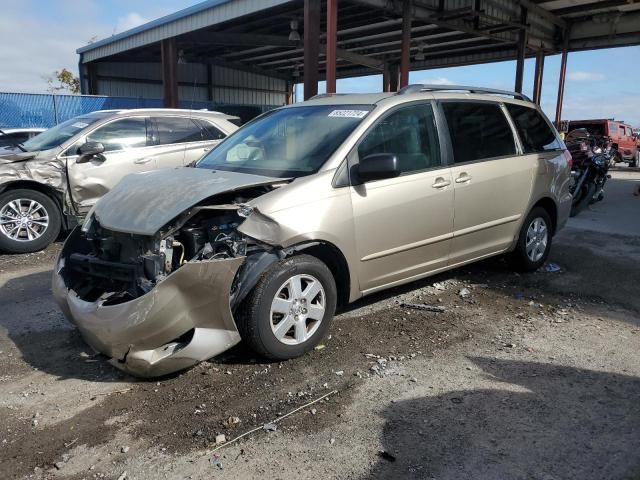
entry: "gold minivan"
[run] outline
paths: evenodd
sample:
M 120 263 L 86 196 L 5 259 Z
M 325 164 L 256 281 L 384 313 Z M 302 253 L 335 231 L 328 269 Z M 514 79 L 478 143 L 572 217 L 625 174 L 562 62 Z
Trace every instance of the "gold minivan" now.
M 53 289 L 59 305 L 93 348 L 109 357 L 114 365 L 139 377 L 160 375 L 186 368 L 218 354 L 243 340 L 260 355 L 273 359 L 289 359 L 311 350 L 327 333 L 337 305 L 349 303 L 365 295 L 491 256 L 506 254 L 514 269 L 534 271 L 546 261 L 553 235 L 566 223 L 572 202 L 569 191 L 571 159 L 557 133 L 539 108 L 521 94 L 470 87 L 412 85 L 396 93 L 353 95 L 326 95 L 268 112 L 237 130 L 192 167 L 128 175 L 98 202 L 85 221 L 67 240 L 54 271 Z

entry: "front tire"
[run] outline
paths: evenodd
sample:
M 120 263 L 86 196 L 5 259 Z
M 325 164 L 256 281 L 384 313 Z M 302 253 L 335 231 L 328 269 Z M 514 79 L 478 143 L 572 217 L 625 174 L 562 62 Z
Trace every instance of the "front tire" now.
M 523 272 L 531 272 L 536 270 L 544 264 L 548 256 L 551 247 L 552 235 L 552 224 L 551 219 L 547 211 L 541 207 L 535 207 L 529 214 L 523 223 L 515 249 L 507 257 L 511 267 L 515 270 Z
M 54 241 L 60 233 L 61 225 L 61 215 L 59 209 L 53 200 L 45 194 L 38 191 L 27 189 L 8 190 L 0 195 L 0 250 L 11 253 L 29 253 L 41 250 Z
M 253 290 L 240 306 L 236 315 L 236 321 L 241 337 L 256 353 L 273 360 L 284 360 L 300 356 L 314 348 L 328 332 L 335 312 L 337 296 L 335 281 L 332 274 L 325 264 L 313 256 L 300 255 L 281 260 L 264 272 Z

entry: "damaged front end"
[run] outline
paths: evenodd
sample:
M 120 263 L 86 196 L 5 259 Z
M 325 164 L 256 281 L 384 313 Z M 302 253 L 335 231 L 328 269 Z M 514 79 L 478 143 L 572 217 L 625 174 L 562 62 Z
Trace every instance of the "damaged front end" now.
M 276 188 L 269 184 L 217 195 L 188 209 L 152 235 L 125 233 L 104 228 L 92 213 L 83 226 L 73 231 L 60 254 L 54 274 L 53 289 L 55 297 L 68 318 L 76 325 L 89 345 L 99 352 L 110 357 L 113 365 L 136 376 L 149 377 L 163 375 L 183 369 L 221 353 L 239 342 L 240 337 L 231 312 L 254 286 L 261 272 L 284 255 L 278 249 L 240 234 L 237 227 L 243 222 L 243 203 Z

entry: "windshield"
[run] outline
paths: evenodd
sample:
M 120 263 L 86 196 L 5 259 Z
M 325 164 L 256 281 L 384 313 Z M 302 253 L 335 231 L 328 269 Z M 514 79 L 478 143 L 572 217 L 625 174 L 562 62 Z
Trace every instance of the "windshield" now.
M 282 178 L 303 176 L 316 172 L 328 159 L 369 112 L 373 109 L 373 105 L 342 105 L 320 106 L 315 105 L 287 108 L 276 110 L 249 123 L 230 136 L 208 154 L 197 164 L 198 168 L 217 169 L 264 175 Z
M 39 151 L 51 149 L 59 146 L 90 125 L 98 121 L 107 116 L 107 114 L 88 114 L 90 115 L 79 116 L 59 124 L 20 144 L 21 148 L 26 151 Z

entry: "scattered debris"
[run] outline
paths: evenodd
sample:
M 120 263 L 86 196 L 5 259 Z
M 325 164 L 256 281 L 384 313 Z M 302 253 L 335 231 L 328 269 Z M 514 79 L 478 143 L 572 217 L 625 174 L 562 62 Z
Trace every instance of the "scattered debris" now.
M 311 410 L 311 414 L 314 415 L 316 415 L 317 411 L 315 408 L 312 408 Z
M 227 428 L 240 423 L 241 421 L 239 417 L 235 416 L 229 416 L 223 423 L 226 428 L 227 426 Z
M 275 432 L 277 429 L 277 425 L 274 423 L 267 423 L 269 424 L 265 424 L 261 427 L 266 431 L 271 432 Z
M 538 269 L 538 271 L 546 272 L 549 273 L 553 273 L 560 272 L 561 268 L 558 264 L 554 263 L 545 263 L 543 266 Z
M 75 444 L 78 440 L 80 438 L 76 438 L 70 442 L 66 443 L 64 443 L 65 448 L 68 448 Z
M 381 458 L 390 462 L 394 462 L 396 461 L 396 457 L 390 453 L 384 450 L 380 450 L 377 455 Z
M 121 453 L 127 453 L 130 449 L 130 447 L 128 446 L 123 446 L 121 449 Z
M 220 434 L 215 436 L 215 444 L 217 445 L 221 445 L 227 442 L 226 437 L 224 434 Z
M 335 442 L 336 441 L 335 438 L 331 437 L 329 441 L 330 445 L 333 445 Z
M 215 454 L 210 458 L 210 462 L 213 466 L 217 467 L 222 470 L 223 468 L 222 462 L 221 461 L 219 455 Z
M 459 290 L 458 294 L 461 298 L 465 298 L 471 295 L 471 291 L 467 288 L 463 288 Z
M 446 311 L 443 306 L 436 306 L 424 304 L 406 303 L 401 303 L 400 306 L 404 308 L 426 311 L 435 312 L 441 313 Z
M 342 376 L 344 375 L 344 371 L 342 370 L 338 371 L 337 371 L 334 373 L 338 376 Z
M 463 401 L 464 400 L 460 397 L 452 397 L 451 400 L 451 402 L 457 404 L 461 404 Z
M 325 399 L 326 398 L 337 393 L 336 389 L 319 397 L 314 400 L 294 409 L 286 414 L 278 417 L 269 424 L 265 424 L 250 430 L 238 436 L 227 442 L 225 435 L 218 435 L 216 438 L 216 447 L 212 451 L 212 453 L 216 451 L 224 446 L 232 444 L 244 437 L 261 430 L 267 430 L 266 426 L 274 425 L 279 422 L 301 410 L 305 409 L 310 406 Z M 222 437 L 222 443 L 218 442 L 219 437 Z
M 127 475 L 127 471 L 124 471 L 118 478 L 118 480 L 126 480 L 128 473 Z
M 325 345 L 323 344 L 319 344 L 314 347 L 314 350 L 318 351 L 324 349 L 325 347 Z

